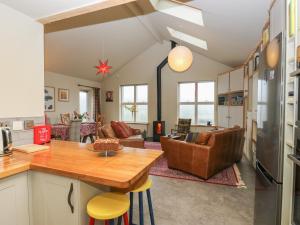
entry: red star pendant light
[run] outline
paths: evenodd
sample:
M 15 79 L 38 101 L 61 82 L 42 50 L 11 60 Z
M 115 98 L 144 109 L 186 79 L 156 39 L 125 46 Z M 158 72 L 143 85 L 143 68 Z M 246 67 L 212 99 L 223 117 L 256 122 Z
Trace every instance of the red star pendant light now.
M 108 65 L 108 60 L 107 60 L 104 62 L 103 63 L 100 59 L 99 61 L 99 65 L 94 67 L 98 69 L 98 70 L 96 74 L 96 75 L 100 74 L 107 75 L 105 74 L 110 74 L 110 69 L 111 71 L 112 67 Z

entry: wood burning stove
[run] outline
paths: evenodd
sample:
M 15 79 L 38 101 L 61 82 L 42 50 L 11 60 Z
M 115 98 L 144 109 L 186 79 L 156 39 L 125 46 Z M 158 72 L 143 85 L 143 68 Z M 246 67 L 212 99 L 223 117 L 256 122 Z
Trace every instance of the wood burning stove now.
M 165 121 L 154 121 L 153 124 L 153 140 L 157 142 L 159 142 L 161 136 L 165 136 L 166 135 L 165 132 Z

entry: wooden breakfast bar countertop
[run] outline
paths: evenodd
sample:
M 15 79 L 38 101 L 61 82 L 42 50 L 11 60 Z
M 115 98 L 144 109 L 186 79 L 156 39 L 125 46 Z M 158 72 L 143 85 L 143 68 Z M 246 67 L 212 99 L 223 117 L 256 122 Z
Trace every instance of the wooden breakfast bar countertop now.
M 162 155 L 162 151 L 146 149 L 129 148 L 125 147 L 114 156 L 112 157 L 100 157 L 99 153 L 88 150 L 88 148 L 92 145 L 73 142 L 61 141 L 52 141 L 49 145 L 51 149 L 31 154 L 27 154 L 18 152 L 14 152 L 12 156 L 7 156 L 0 159 L 0 178 L 2 178 L 16 174 L 30 169 L 35 171 L 39 171 L 73 178 L 83 181 L 115 188 L 126 189 L 130 188 L 142 179 L 148 174 L 150 168 L 157 159 Z

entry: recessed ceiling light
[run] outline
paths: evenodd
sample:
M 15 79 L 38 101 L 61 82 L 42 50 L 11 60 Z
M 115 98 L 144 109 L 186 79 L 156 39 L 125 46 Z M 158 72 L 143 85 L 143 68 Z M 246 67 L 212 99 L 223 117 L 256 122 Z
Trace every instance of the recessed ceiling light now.
M 208 51 L 207 42 L 203 40 L 187 34 L 183 33 L 179 31 L 177 31 L 169 27 L 167 27 L 167 29 L 169 32 L 171 36 L 175 38 L 183 41 L 187 43 L 189 43 L 193 45 L 201 48 Z
M 169 1 L 160 1 L 157 7 L 160 12 L 168 14 L 184 20 L 201 26 L 204 26 L 202 10 L 198 9 L 177 3 Z

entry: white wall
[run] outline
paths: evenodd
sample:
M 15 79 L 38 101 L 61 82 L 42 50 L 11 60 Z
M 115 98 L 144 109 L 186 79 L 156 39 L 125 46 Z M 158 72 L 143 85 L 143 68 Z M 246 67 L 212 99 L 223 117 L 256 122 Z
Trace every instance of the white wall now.
M 99 87 L 100 89 L 101 84 L 98 82 L 91 81 L 74 77 L 64 75 L 46 71 L 45 74 L 45 86 L 55 87 L 55 112 L 46 112 L 47 115 L 50 119 L 52 123 L 56 123 L 59 122 L 59 118 L 61 113 L 67 113 L 67 112 L 71 113 L 75 110 L 79 112 L 79 91 L 83 89 L 88 90 L 91 94 L 91 98 L 92 96 L 92 89 L 82 87 L 78 87 L 78 84 L 85 85 L 93 87 Z M 69 97 L 70 101 L 68 102 L 62 102 L 58 101 L 58 89 L 60 88 L 69 90 Z
M 101 82 L 102 86 L 102 113 L 104 114 L 106 122 L 119 119 L 119 113 L 120 109 L 119 104 L 119 89 L 120 85 L 129 84 L 142 84 L 147 83 L 149 86 L 149 135 L 151 135 L 152 129 L 152 122 L 157 119 L 156 90 L 156 68 L 168 54 L 170 49 L 170 42 L 164 42 L 163 44 L 157 43 L 135 58 L 123 67 L 112 76 L 106 78 Z M 173 129 L 177 119 L 177 90 L 178 82 L 186 81 L 217 80 L 217 74 L 230 69 L 229 67 L 200 55 L 194 52 L 194 61 L 192 67 L 184 73 L 175 73 L 167 65 L 163 68 L 162 75 L 162 120 L 166 121 L 166 130 L 168 133 L 172 127 Z M 114 102 L 105 102 L 105 91 L 114 91 Z
M 0 42 L 0 80 L 1 84 L 0 91 L 0 100 L 1 104 L 0 113 L 0 118 L 25 117 L 34 117 L 43 115 L 43 101 L 44 95 L 43 91 L 44 75 L 44 33 L 42 24 L 38 23 L 32 19 L 25 15 L 0 3 L 0 25 L 1 29 Z

